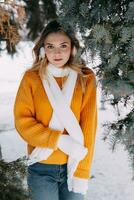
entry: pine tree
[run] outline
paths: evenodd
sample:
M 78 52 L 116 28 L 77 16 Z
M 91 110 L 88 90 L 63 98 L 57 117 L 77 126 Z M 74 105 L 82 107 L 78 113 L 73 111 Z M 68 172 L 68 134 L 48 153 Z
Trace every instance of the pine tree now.
M 0 162 L 0 199 L 3 200 L 27 200 L 29 199 L 28 195 L 28 191 L 27 190 L 24 186 L 24 180 L 26 172 L 25 169 L 26 169 L 24 163 L 23 159 L 19 159 L 15 161 L 11 162 L 5 162 L 5 161 L 1 159 Z
M 36 0 L 32 1 L 32 3 L 28 0 L 24 0 L 24 1 L 26 4 L 25 8 L 26 10 L 28 20 L 27 21 L 27 29 L 29 29 L 28 36 L 28 38 L 32 40 L 32 41 L 36 39 L 38 35 L 44 26 L 50 19 L 54 19 L 57 18 L 56 9 L 56 5 L 53 0 Z
M 112 149 L 114 150 L 117 144 L 121 143 L 128 152 L 131 162 L 134 171 L 134 110 L 133 106 L 134 104 L 133 100 L 134 94 L 134 38 L 134 2 L 130 0 L 108 0 L 110 1 L 102 0 L 89 1 L 85 0 L 84 1 L 78 0 L 75 1 L 69 0 L 70 1 L 62 0 L 59 8 L 60 12 L 59 17 L 62 23 L 67 22 L 73 26 L 75 30 L 80 32 L 84 43 L 84 47 L 87 52 L 91 50 L 92 54 L 90 55 L 94 61 L 95 55 L 99 54 L 102 62 L 101 65 L 93 68 L 97 70 L 98 80 L 101 85 L 103 93 L 105 96 L 106 101 L 110 103 L 114 107 L 118 114 L 118 120 L 114 122 L 104 124 L 105 127 L 104 140 L 108 139 L 111 141 Z M 121 106 L 126 109 L 126 114 L 122 113 Z
M 19 42 L 21 40 L 21 36 L 19 32 L 22 28 L 23 27 L 21 27 L 25 20 L 25 11 L 24 6 L 16 4 L 14 1 L 5 0 L 7 1 L 0 2 L 0 52 L 6 49 L 9 54 L 13 56 L 16 51 L 16 46 Z M 2 47 L 5 46 L 7 47 Z M 4 46 L 3 44 L 4 42 Z

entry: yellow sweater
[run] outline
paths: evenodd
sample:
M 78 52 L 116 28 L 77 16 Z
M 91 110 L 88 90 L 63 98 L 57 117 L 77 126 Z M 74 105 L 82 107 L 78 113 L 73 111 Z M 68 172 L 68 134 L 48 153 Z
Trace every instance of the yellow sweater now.
M 15 126 L 18 132 L 21 136 L 28 144 L 28 153 L 29 155 L 36 146 L 41 147 L 45 147 L 54 149 L 53 154 L 46 160 L 41 161 L 42 163 L 53 164 L 63 164 L 67 163 L 68 156 L 64 153 L 57 147 L 57 143 L 58 139 L 61 134 L 68 134 L 65 129 L 63 133 L 60 131 L 54 130 L 48 127 L 53 111 L 52 108 L 42 84 L 41 80 L 37 72 L 30 72 L 25 72 L 25 73 L 22 79 L 17 93 L 14 108 L 14 112 Z M 83 95 L 81 85 L 79 78 L 77 80 L 71 104 L 71 108 L 75 115 L 82 129 L 84 135 L 84 139 L 85 145 L 89 151 L 87 155 L 79 164 L 74 176 L 82 178 L 89 178 L 94 147 L 97 124 L 97 116 L 96 93 L 96 80 L 93 71 L 89 70 L 87 79 L 86 84 L 86 90 Z M 55 77 L 56 80 L 61 88 L 62 81 L 67 77 L 62 78 L 60 77 Z

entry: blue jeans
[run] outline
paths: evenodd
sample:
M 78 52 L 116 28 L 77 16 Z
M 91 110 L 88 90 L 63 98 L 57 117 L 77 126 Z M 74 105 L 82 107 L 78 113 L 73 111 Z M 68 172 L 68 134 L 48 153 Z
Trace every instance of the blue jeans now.
M 36 163 L 34 164 L 29 166 L 28 168 L 27 181 L 29 189 L 31 199 L 34 200 L 84 200 L 84 195 L 78 193 L 70 192 L 69 192 L 67 184 L 67 164 L 60 165 L 54 164 L 48 164 Z

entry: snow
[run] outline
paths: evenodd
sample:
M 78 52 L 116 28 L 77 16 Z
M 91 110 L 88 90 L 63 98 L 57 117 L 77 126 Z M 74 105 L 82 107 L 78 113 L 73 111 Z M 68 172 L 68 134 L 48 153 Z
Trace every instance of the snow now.
M 134 200 L 134 181 L 132 181 L 132 172 L 128 160 L 128 156 L 126 151 L 124 151 L 123 147 L 119 145 L 114 153 L 112 153 L 109 143 L 102 140 L 104 131 L 102 127 L 102 123 L 108 120 L 113 121 L 116 117 L 115 113 L 112 107 L 106 104 L 106 110 L 101 110 L 100 98 L 101 92 L 100 88 L 98 88 L 98 124 L 97 135 L 91 174 L 93 178 L 89 180 L 89 190 L 86 199 L 88 200 L 92 199 L 93 200 Z M 24 72 L 32 63 L 32 59 L 31 50 L 33 45 L 31 42 L 30 44 L 26 43 L 20 43 L 19 50 L 19 54 L 12 59 L 5 52 L 0 59 L 0 64 L 1 68 L 0 75 L 0 109 L 1 113 L 0 118 L 0 144 L 2 148 L 2 157 L 7 161 L 17 160 L 16 159 L 26 154 L 26 144 L 19 135 L 16 131 L 14 127 L 13 112 L 13 107 L 16 93 L 22 76 Z

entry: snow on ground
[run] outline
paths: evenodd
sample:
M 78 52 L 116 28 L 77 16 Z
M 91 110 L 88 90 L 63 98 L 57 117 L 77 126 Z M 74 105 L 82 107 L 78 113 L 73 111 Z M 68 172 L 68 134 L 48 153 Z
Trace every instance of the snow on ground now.
M 113 154 L 110 149 L 110 145 L 102 140 L 103 134 L 102 122 L 108 120 L 110 121 L 115 119 L 116 117 L 113 110 L 110 106 L 106 106 L 106 110 L 100 110 L 100 90 L 98 87 L 98 125 L 96 141 L 92 170 L 91 174 L 93 177 L 89 182 L 89 192 L 88 190 L 87 200 L 133 200 L 134 196 L 134 181 L 131 180 L 132 174 L 128 161 L 127 152 L 124 151 L 122 146 L 118 146 L 117 150 Z M 16 159 L 26 154 L 26 144 L 21 138 L 16 131 L 14 127 L 13 112 L 13 108 L 15 97 L 19 83 L 24 72 L 26 68 L 30 66 L 32 58 L 30 53 L 30 49 L 28 45 L 23 42 L 20 46 L 20 54 L 16 56 L 13 60 L 5 54 L 1 56 L 0 63 L 1 68 L 0 75 L 0 109 L 1 113 L 0 118 L 0 144 L 2 148 L 2 152 L 3 158 L 7 161 L 11 161 Z

